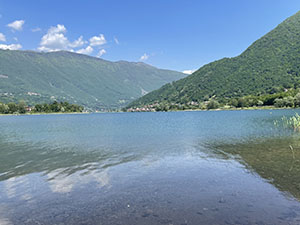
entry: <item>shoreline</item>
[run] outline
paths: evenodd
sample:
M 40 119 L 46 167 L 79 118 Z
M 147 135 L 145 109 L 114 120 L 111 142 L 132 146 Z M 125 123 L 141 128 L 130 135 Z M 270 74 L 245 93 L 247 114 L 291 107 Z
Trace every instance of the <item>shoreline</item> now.
M 275 110 L 292 109 L 300 109 L 300 107 L 296 108 L 292 107 L 280 107 L 282 108 L 271 106 L 261 106 L 257 107 L 253 107 L 235 108 L 226 108 L 208 109 L 191 109 L 177 110 L 159 111 L 137 111 L 127 112 L 130 113 L 135 113 L 152 112 L 187 112 L 200 111 L 204 112 L 209 111 L 234 111 L 251 110 Z
M 265 106 L 261 107 L 254 107 L 236 108 L 225 108 L 209 109 L 193 109 L 177 110 L 159 111 L 141 111 L 127 112 L 130 113 L 138 113 L 155 112 L 178 112 L 201 111 L 205 112 L 206 111 L 234 111 L 251 110 L 276 110 L 293 109 L 300 109 L 300 107 L 296 108 L 292 107 L 284 107 L 280 108 L 271 106 Z
M 188 112 L 203 111 L 201 112 L 210 111 L 234 111 L 253 110 L 275 110 L 294 109 L 300 109 L 300 108 L 286 107 L 282 108 L 278 108 L 271 106 L 265 106 L 263 107 L 255 107 L 235 108 L 221 108 L 206 110 L 208 109 L 193 109 L 179 110 L 159 111 L 153 111 L 156 112 Z M 70 112 L 64 113 L 60 112 L 54 113 L 35 113 L 15 114 L 0 114 L 0 118 L 2 116 L 29 116 L 48 115 L 64 115 L 91 114 L 113 113 L 150 113 L 146 111 L 142 112 L 144 111 L 128 112 L 116 111 L 114 112 Z
M 80 114 L 90 114 L 90 112 L 69 112 L 65 113 L 61 112 L 58 112 L 54 113 L 26 113 L 22 114 L 18 113 L 14 114 L 0 114 L 0 116 L 23 116 L 38 115 L 65 115 Z
M 300 109 L 298 108 L 288 107 L 284 107 L 280 108 L 271 106 L 265 106 L 261 107 L 253 107 L 237 108 L 225 108 L 209 109 L 210 110 L 205 109 L 203 110 L 199 109 L 199 110 L 198 109 L 192 110 L 194 109 L 190 110 L 182 110 L 180 111 L 234 111 L 251 110 L 275 110 L 292 109 Z

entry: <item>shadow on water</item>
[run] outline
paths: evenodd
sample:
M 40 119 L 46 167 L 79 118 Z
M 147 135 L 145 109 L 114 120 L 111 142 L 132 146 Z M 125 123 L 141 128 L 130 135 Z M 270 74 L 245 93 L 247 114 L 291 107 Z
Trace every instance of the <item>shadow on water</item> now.
M 232 143 L 226 142 L 221 142 L 207 143 L 206 147 L 210 150 L 208 154 L 213 157 L 220 157 L 224 159 L 235 159 L 244 165 L 251 171 L 256 173 L 279 189 L 279 190 L 291 195 L 300 200 L 300 135 L 294 135 L 292 136 L 287 136 L 263 138 L 257 138 L 241 142 Z

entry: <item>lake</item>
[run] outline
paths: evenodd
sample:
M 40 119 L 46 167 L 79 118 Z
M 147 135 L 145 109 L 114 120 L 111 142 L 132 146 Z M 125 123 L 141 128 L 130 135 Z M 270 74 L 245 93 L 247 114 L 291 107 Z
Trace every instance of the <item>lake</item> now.
M 126 224 L 133 225 L 160 224 L 300 224 L 300 136 L 292 131 L 274 125 L 274 120 L 280 120 L 282 116 L 293 115 L 300 110 L 255 110 L 251 111 L 217 111 L 138 113 L 119 113 L 56 115 L 0 116 L 0 225 L 23 224 Z

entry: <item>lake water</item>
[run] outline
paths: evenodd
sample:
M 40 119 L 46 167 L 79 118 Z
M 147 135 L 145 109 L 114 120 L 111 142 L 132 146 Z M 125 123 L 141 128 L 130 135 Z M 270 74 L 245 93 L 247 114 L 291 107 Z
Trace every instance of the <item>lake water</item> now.
M 293 115 L 297 110 L 260 110 L 254 111 L 161 112 L 157 113 L 116 113 L 64 115 L 0 116 L 0 225 L 21 224 L 125 224 L 131 225 L 158 224 L 300 224 L 300 160 L 300 137 L 291 131 L 274 126 L 274 120 L 279 120 L 284 115 Z

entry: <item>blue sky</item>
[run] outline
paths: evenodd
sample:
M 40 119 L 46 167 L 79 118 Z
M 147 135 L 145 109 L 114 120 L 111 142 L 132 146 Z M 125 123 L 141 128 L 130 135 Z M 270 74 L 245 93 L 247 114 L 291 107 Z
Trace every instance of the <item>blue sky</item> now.
M 157 67 L 181 71 L 197 69 L 207 63 L 225 57 L 237 56 L 256 40 L 275 27 L 285 19 L 300 10 L 300 0 L 294 0 L 162 0 L 74 0 L 70 1 L 56 0 L 17 0 L 0 0 L 0 48 L 43 51 L 66 50 L 88 54 L 112 61 L 124 60 L 131 61 L 143 61 Z

